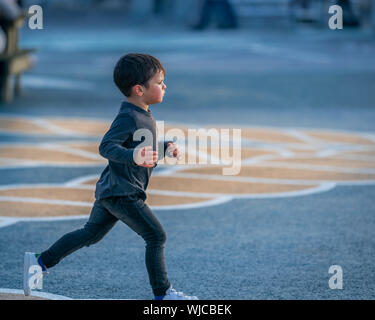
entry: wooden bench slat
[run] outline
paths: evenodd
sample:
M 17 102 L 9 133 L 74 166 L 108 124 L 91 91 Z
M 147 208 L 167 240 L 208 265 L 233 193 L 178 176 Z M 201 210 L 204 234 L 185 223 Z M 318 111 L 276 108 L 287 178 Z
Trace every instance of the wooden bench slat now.
M 10 64 L 9 69 L 10 74 L 14 74 L 13 75 L 22 73 L 22 72 L 27 70 L 31 68 L 33 64 L 29 56 L 25 53 L 26 54 L 18 55 L 12 59 Z
M 37 50 L 33 49 L 20 49 L 15 53 L 10 55 L 8 54 L 0 54 L 0 60 L 3 61 L 11 60 L 13 58 L 18 55 L 28 54 L 33 53 Z

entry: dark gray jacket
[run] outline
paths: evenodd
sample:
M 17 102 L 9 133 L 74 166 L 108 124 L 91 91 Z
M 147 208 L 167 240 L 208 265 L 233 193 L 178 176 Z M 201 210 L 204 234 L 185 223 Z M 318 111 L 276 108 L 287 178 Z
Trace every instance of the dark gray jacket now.
M 108 163 L 96 185 L 95 198 L 100 199 L 117 196 L 123 196 L 139 198 L 146 200 L 146 191 L 153 168 L 147 168 L 136 165 L 133 159 L 133 155 L 134 149 L 145 140 L 135 141 L 133 135 L 139 129 L 148 129 L 152 134 L 152 144 L 154 152 L 158 142 L 156 131 L 156 123 L 150 110 L 146 111 L 139 107 L 128 102 L 123 102 L 119 112 L 108 130 L 104 136 L 99 147 L 99 154 L 108 160 Z M 168 141 L 160 143 L 159 152 L 159 160 L 163 157 L 165 152 Z

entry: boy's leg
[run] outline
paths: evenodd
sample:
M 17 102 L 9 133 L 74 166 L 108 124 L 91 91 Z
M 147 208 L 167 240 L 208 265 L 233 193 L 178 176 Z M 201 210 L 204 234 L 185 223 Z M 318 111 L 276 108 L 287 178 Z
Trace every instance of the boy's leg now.
M 104 237 L 105 234 L 114 226 L 118 219 L 112 215 L 101 205 L 100 200 L 96 200 L 93 207 L 88 221 L 83 228 L 66 234 L 57 241 L 47 250 L 41 254 L 40 258 L 45 267 L 49 268 L 55 265 L 65 257 L 84 246 L 88 246 L 94 244 Z
M 140 199 L 135 201 L 131 201 L 123 196 L 118 198 L 111 198 L 102 200 L 103 205 L 117 218 L 125 223 L 145 240 L 146 244 L 146 249 L 145 260 L 151 286 L 155 296 L 159 296 L 164 295 L 166 291 L 170 286 L 166 270 L 164 252 L 164 246 L 166 239 L 166 234 L 162 226 L 149 207 Z

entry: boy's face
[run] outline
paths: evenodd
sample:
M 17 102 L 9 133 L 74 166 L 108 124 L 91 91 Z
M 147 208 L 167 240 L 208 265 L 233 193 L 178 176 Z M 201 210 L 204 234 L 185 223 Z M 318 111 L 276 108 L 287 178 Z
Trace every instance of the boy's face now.
M 144 90 L 143 99 L 146 104 L 149 105 L 160 103 L 162 102 L 165 92 L 166 86 L 164 82 L 164 74 L 162 71 L 158 71 L 149 81 L 148 84 L 148 88 L 144 87 Z

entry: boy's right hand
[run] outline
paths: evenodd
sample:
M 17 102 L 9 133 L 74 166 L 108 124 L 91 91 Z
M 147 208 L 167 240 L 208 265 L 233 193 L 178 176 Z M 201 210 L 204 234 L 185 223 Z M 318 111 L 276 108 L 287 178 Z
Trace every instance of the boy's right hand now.
M 134 158 L 134 162 L 139 166 L 145 167 L 148 168 L 154 167 L 158 157 L 157 152 L 153 150 L 151 146 L 146 146 L 136 151 Z

